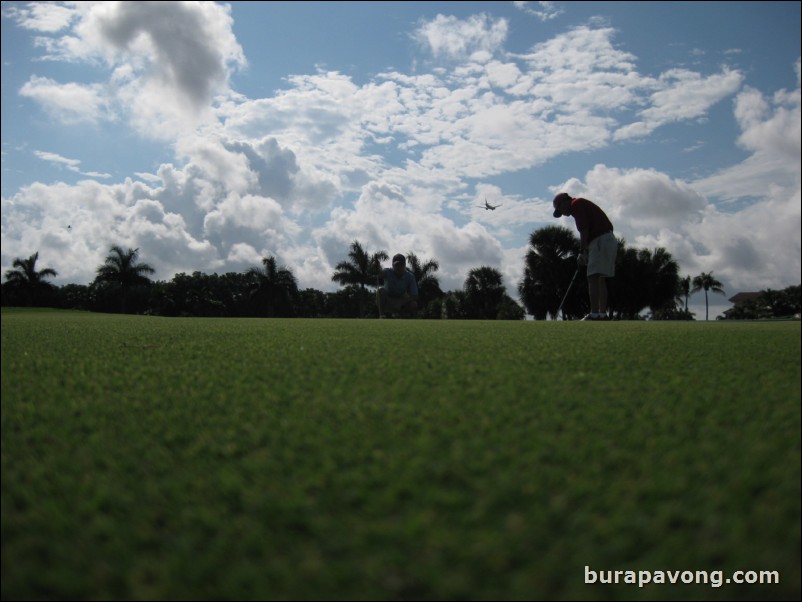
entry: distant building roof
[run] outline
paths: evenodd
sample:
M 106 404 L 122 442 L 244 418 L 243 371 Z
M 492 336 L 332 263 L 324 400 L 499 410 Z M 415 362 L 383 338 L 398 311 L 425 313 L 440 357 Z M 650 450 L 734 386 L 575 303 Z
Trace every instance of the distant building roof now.
M 736 304 L 752 300 L 757 298 L 762 294 L 759 292 L 739 292 L 729 299 L 730 303 Z

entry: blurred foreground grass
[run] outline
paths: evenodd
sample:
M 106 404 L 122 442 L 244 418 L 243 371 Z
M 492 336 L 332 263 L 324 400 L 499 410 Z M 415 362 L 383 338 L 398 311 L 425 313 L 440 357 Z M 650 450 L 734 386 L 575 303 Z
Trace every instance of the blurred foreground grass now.
M 583 323 L 172 319 L 57 312 L 4 311 L 2 315 L 2 599 L 92 599 L 798 599 L 800 590 L 800 323 Z M 779 570 L 780 585 L 667 586 L 585 585 L 585 565 L 595 570 L 738 570 Z

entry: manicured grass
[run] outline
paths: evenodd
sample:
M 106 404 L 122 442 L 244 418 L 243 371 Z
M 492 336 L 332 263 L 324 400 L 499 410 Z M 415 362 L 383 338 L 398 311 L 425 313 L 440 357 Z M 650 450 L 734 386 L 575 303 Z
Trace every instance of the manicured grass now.
M 2 599 L 635 599 L 797 599 L 800 592 L 800 323 L 626 323 L 177 319 L 4 309 L 2 316 Z M 585 585 L 585 565 L 595 570 L 666 570 L 779 571 L 780 585 L 669 586 Z

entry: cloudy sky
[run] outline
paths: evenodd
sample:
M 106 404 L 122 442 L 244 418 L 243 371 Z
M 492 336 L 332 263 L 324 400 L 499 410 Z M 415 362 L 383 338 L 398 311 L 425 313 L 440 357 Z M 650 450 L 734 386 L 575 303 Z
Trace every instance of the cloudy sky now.
M 667 248 L 687 276 L 713 271 L 728 295 L 712 297 L 711 316 L 730 306 L 726 298 L 740 291 L 780 288 L 800 283 L 800 2 L 111 2 L 2 2 L 2 272 L 16 259 L 39 252 L 39 268 L 57 269 L 56 283 L 90 283 L 112 244 L 136 248 L 162 281 L 180 272 L 224 273 L 256 266 L 269 254 L 291 269 L 302 287 L 333 291 L 332 270 L 356 239 L 370 251 L 415 252 L 421 260 L 438 259 L 443 289 L 460 288 L 470 268 L 496 266 L 515 299 L 530 233 L 553 223 L 574 229 L 572 218 L 552 219 L 551 200 L 559 190 L 587 197 L 604 208 L 629 247 Z M 691 309 L 704 318 L 704 297 L 693 296 Z M 479 207 L 485 200 L 500 207 L 492 212 Z

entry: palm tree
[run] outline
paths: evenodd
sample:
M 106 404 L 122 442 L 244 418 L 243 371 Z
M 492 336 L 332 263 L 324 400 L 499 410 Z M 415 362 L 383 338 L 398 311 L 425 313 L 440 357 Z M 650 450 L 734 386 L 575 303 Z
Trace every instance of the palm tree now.
M 389 257 L 385 251 L 378 251 L 372 255 L 357 241 L 353 241 L 348 254 L 350 261 L 343 261 L 337 264 L 331 280 L 342 285 L 360 286 L 359 308 L 360 316 L 364 318 L 364 301 L 366 285 L 378 287 L 378 280 L 382 261 L 386 261 Z
M 649 305 L 653 315 L 662 311 L 674 312 L 676 308 L 676 298 L 679 285 L 679 265 L 665 248 L 660 247 L 650 251 L 646 250 L 643 257 L 649 267 L 651 291 Z
M 296 278 L 288 268 L 278 268 L 274 256 L 262 258 L 263 269 L 256 267 L 250 269 L 245 273 L 255 281 L 251 293 L 254 297 L 265 301 L 268 317 L 275 317 L 277 307 L 280 314 L 286 315 L 292 312 L 292 303 L 298 296 L 298 287 Z
M 38 259 L 38 251 L 27 259 L 15 258 L 12 265 L 17 269 L 8 270 L 5 275 L 9 286 L 12 290 L 17 289 L 25 300 L 25 304 L 29 306 L 34 304 L 39 294 L 52 290 L 54 285 L 44 280 L 47 277 L 53 277 L 57 276 L 57 272 L 49 267 L 39 271 L 36 270 L 36 263 Z
M 132 287 L 139 285 L 148 285 L 151 281 L 144 275 L 156 272 L 150 265 L 142 263 L 136 263 L 139 249 L 129 249 L 125 252 L 120 246 L 114 245 L 110 249 L 110 254 L 106 258 L 104 264 L 97 269 L 96 282 L 107 282 L 118 286 L 120 290 L 122 312 L 126 313 L 127 298 Z
M 466 300 L 469 310 L 469 317 L 481 319 L 497 319 L 499 308 L 505 296 L 502 274 L 494 268 L 486 266 L 470 270 L 464 284 L 464 288 L 466 295 Z
M 725 294 L 724 290 L 721 288 L 722 283 L 714 278 L 712 272 L 708 273 L 703 272 L 692 280 L 693 287 L 691 291 L 693 293 L 703 289 L 705 292 L 706 316 L 706 322 L 708 319 L 708 291 L 711 290 L 716 293 Z
M 651 268 L 650 263 L 651 253 L 645 250 L 641 250 L 627 246 L 625 240 L 619 238 L 615 267 L 615 277 L 608 293 L 609 297 L 608 305 L 612 308 L 619 319 L 637 319 L 641 312 L 651 304 Z
M 679 285 L 677 299 L 684 302 L 684 311 L 687 312 L 688 310 L 688 300 L 691 293 L 692 280 L 691 276 L 687 276 L 679 280 Z
M 425 308 L 428 302 L 434 299 L 442 297 L 443 294 L 440 288 L 438 279 L 434 276 L 434 272 L 439 271 L 439 262 L 433 259 L 422 264 L 414 252 L 407 253 L 407 268 L 414 274 L 419 293 L 419 307 Z
M 527 311 L 537 319 L 544 319 L 549 315 L 553 318 L 557 318 L 557 311 L 575 272 L 580 248 L 579 241 L 571 230 L 558 226 L 550 226 L 533 231 L 529 239 L 530 247 L 525 257 L 525 266 L 524 277 L 518 287 L 519 296 Z M 587 297 L 580 291 L 584 285 L 580 284 L 574 292 L 567 307 L 572 305 L 574 312 L 564 308 L 564 313 L 573 314 L 581 311 L 582 307 L 574 307 L 576 301 L 583 303 Z

